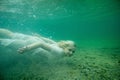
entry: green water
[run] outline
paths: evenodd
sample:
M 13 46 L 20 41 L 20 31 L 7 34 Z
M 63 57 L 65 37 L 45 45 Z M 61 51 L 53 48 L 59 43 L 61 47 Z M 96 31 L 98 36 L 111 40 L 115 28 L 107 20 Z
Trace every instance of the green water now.
M 76 42 L 77 48 L 76 53 L 70 58 L 63 58 L 59 60 L 46 60 L 46 58 L 42 58 L 41 56 L 34 56 L 26 54 L 24 55 L 20 55 L 16 53 L 9 53 L 9 51 L 5 51 L 6 48 L 5 48 L 0 45 L 0 51 L 1 49 L 0 56 L 0 80 L 119 80 L 120 78 L 120 35 L 119 37 L 120 31 L 120 1 L 118 0 L 0 0 L 0 28 L 3 28 L 8 29 L 14 32 L 18 32 L 26 34 L 37 33 L 42 35 L 46 37 L 52 38 L 54 40 L 72 40 Z

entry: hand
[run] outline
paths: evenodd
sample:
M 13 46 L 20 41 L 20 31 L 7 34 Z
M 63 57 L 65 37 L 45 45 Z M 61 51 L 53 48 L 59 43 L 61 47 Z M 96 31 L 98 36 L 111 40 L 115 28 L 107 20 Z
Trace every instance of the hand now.
M 28 50 L 28 46 L 23 46 L 25 47 L 20 48 L 16 51 L 18 51 L 18 53 L 22 54 Z

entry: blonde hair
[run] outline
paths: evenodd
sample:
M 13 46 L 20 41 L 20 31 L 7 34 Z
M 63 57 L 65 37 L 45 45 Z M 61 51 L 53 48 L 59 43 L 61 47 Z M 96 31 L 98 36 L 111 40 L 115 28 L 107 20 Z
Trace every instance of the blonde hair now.
M 66 41 L 62 41 L 58 42 L 59 47 L 63 48 L 64 49 L 67 47 L 71 46 L 72 44 L 75 48 L 75 43 L 73 41 L 67 40 Z
M 75 51 L 75 49 L 76 47 L 74 42 L 69 40 L 65 40 L 67 41 L 62 41 L 58 42 L 59 48 L 60 46 L 63 50 L 65 55 L 67 56 L 71 56 Z

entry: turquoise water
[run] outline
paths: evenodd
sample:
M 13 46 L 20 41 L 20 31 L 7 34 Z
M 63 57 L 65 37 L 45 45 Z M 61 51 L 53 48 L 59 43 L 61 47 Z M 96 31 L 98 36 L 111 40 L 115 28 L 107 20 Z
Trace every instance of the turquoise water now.
M 75 54 L 70 58 L 63 58 L 59 60 L 45 60 L 47 59 L 40 56 L 39 56 L 27 55 L 29 54 L 20 55 L 15 52 L 14 51 L 14 47 L 8 47 L 10 48 L 2 47 L 0 44 L 0 51 L 1 49 L 0 56 L 0 80 L 119 80 L 120 78 L 120 42 L 120 35 L 119 37 L 120 31 L 120 1 L 118 0 L 62 0 L 28 0 L 30 1 L 24 0 L 1 0 L 0 3 L 0 28 L 3 28 L 8 29 L 14 32 L 18 32 L 31 35 L 32 33 L 36 33 L 54 40 L 74 40 L 77 46 L 77 50 Z M 96 75 L 96 77 L 93 76 Z

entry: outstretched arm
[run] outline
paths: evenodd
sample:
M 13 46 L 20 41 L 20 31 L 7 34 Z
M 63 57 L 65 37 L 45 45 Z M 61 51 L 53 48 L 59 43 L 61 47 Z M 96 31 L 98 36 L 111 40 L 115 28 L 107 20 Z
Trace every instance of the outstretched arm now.
M 21 53 L 21 54 L 29 51 L 40 47 L 48 51 L 52 50 L 51 49 L 51 48 L 48 44 L 39 42 L 38 42 L 31 44 L 18 49 L 18 52 Z

